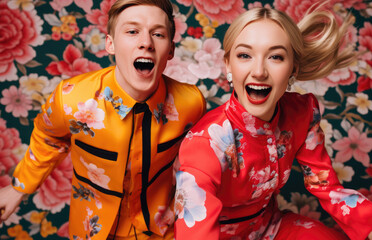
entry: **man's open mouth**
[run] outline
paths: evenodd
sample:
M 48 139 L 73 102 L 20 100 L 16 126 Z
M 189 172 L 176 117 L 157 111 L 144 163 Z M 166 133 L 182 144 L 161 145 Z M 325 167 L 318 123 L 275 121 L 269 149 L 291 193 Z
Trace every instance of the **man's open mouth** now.
M 134 63 L 134 68 L 135 66 L 136 70 L 141 72 L 142 73 L 150 73 L 154 66 L 154 62 L 150 59 L 144 58 L 137 58 Z
M 264 102 L 270 93 L 272 89 L 270 86 L 256 85 L 248 84 L 245 88 L 248 95 L 250 101 L 255 101 L 253 102 L 259 103 Z

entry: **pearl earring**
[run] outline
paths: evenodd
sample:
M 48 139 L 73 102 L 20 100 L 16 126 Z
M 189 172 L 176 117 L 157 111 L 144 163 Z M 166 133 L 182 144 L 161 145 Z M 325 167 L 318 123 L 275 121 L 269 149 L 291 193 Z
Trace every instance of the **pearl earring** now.
M 230 72 L 228 72 L 226 76 L 227 80 L 229 83 L 230 87 L 233 87 L 232 78 L 232 73 Z
M 287 89 L 289 92 L 291 89 L 291 87 L 294 83 L 296 79 L 295 76 L 292 75 L 289 79 Z

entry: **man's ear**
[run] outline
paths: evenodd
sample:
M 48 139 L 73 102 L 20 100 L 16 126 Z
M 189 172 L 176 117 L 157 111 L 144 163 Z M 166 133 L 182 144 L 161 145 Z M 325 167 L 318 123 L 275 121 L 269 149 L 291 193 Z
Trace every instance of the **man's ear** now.
M 175 44 L 172 40 L 171 45 L 170 51 L 168 56 L 168 60 L 170 60 L 174 57 L 175 49 Z
M 113 39 L 111 35 L 106 35 L 105 44 L 105 48 L 108 53 L 114 55 L 115 53 L 114 44 Z

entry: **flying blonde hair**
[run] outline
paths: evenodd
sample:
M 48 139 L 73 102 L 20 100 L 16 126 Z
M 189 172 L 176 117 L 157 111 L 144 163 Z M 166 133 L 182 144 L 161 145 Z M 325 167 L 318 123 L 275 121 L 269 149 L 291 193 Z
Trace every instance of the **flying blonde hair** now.
M 338 25 L 334 16 L 331 12 L 319 9 L 324 5 L 310 8 L 301 21 L 297 24 L 285 13 L 276 9 L 262 8 L 254 8 L 242 14 L 237 18 L 233 22 L 227 30 L 223 42 L 225 53 L 224 57 L 228 62 L 231 49 L 235 40 L 244 28 L 252 22 L 264 19 L 268 19 L 275 22 L 288 34 L 294 53 L 294 63 L 298 66 L 296 80 L 313 80 L 328 76 L 333 70 L 348 66 L 356 60 L 356 54 L 350 46 L 340 51 L 340 46 L 343 42 L 343 36 L 347 33 L 348 27 L 355 22 L 351 15 L 348 15 L 340 27 Z

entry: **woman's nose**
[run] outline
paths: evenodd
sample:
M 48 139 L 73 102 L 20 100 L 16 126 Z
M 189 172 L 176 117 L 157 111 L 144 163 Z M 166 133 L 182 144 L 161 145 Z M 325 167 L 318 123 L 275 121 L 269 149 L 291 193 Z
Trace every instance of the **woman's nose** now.
M 252 71 L 252 77 L 256 78 L 258 80 L 265 80 L 268 75 L 267 69 L 266 68 L 265 63 L 264 61 L 260 59 L 256 59 Z

